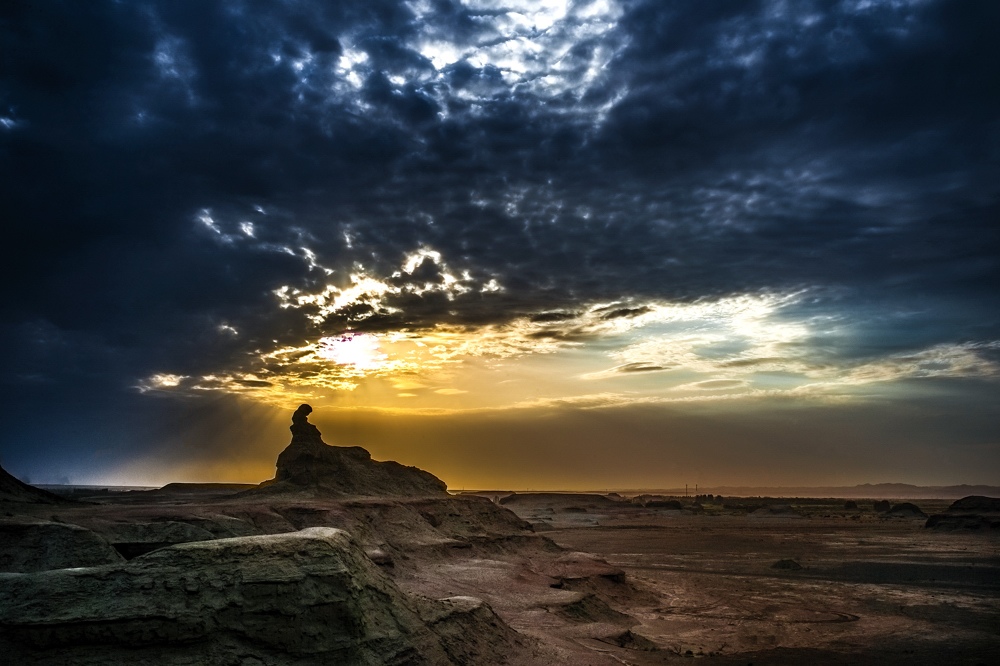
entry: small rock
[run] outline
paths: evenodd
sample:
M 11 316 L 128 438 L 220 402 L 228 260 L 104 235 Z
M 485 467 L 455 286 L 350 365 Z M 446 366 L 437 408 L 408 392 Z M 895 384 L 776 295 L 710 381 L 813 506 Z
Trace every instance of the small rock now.
M 771 568 L 785 570 L 799 570 L 803 568 L 798 562 L 793 559 L 782 559 L 772 564 Z

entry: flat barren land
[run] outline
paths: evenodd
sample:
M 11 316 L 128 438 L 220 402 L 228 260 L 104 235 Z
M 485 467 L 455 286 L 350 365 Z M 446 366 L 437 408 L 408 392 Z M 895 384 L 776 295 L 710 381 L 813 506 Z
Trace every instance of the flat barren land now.
M 639 622 L 630 630 L 656 646 L 656 653 L 618 655 L 630 664 L 672 663 L 672 657 L 692 657 L 719 664 L 990 663 L 1000 651 L 1000 544 L 997 533 L 925 529 L 922 517 L 892 517 L 872 511 L 872 502 L 858 502 L 860 509 L 844 510 L 844 500 L 771 501 L 772 514 L 760 499 L 704 503 L 700 511 L 660 509 L 624 510 L 602 502 L 588 508 L 582 501 L 553 510 L 549 503 L 509 502 L 541 532 L 565 548 L 593 553 L 625 571 L 630 583 L 651 593 L 647 603 L 635 604 L 627 610 Z M 943 511 L 948 503 L 924 501 L 920 507 L 929 512 Z

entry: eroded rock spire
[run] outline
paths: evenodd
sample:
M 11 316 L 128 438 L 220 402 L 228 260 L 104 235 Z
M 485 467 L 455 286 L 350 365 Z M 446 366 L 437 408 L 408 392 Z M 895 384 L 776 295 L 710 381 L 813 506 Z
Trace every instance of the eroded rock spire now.
M 308 417 L 313 411 L 312 407 L 307 404 L 301 404 L 295 411 L 292 416 L 292 423 L 290 427 L 292 435 L 292 443 L 313 443 L 325 445 L 320 432 L 316 426 L 308 422 Z

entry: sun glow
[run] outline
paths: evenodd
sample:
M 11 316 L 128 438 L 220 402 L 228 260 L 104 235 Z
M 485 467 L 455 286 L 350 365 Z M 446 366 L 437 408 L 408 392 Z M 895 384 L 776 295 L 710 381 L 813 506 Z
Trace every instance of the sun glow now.
M 361 371 L 377 370 L 385 367 L 389 356 L 381 351 L 378 336 L 366 334 L 347 334 L 343 336 L 321 338 L 318 342 L 317 356 L 334 362 L 339 365 L 349 365 Z

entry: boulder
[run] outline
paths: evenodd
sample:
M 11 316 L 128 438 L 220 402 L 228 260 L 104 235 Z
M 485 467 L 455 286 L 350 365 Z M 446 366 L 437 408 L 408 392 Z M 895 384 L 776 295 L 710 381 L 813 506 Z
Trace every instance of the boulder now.
M 380 462 L 372 460 L 369 452 L 362 447 L 344 447 L 327 445 L 315 425 L 308 422 L 308 415 L 313 411 L 309 405 L 303 404 L 293 414 L 291 427 L 292 439 L 289 445 L 278 455 L 275 478 L 241 494 L 246 497 L 261 494 L 300 494 L 331 496 L 446 496 L 447 485 L 433 474 L 412 466 L 405 466 L 393 461 Z
M 801 570 L 803 567 L 798 562 L 793 559 L 781 559 L 772 564 L 771 568 L 782 570 Z
M 156 664 L 165 666 L 200 663 L 233 664 L 432 664 L 503 663 L 523 647 L 523 639 L 479 600 L 468 598 L 435 601 L 409 595 L 398 588 L 344 531 L 332 528 L 312 528 L 288 534 L 242 537 L 183 544 L 161 549 L 122 564 L 28 574 L 0 574 L 0 650 L 11 662 L 25 665 L 63 663 L 78 665 Z

